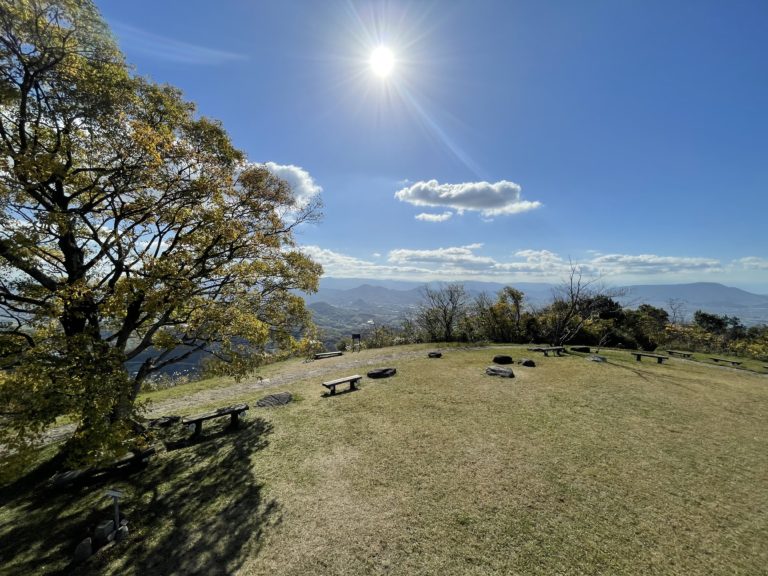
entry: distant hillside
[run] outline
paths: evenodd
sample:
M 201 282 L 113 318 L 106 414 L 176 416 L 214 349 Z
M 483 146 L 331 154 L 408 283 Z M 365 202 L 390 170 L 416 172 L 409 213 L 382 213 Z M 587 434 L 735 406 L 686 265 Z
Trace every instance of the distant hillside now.
M 316 322 L 324 331 L 327 346 L 354 332 L 364 332 L 371 329 L 370 319 L 379 324 L 397 325 L 401 318 L 413 312 L 422 300 L 422 290 L 424 283 L 401 281 L 366 279 L 322 278 L 319 293 L 305 296 Z M 624 306 L 634 308 L 644 303 L 670 310 L 671 301 L 680 304 L 685 318 L 690 320 L 697 309 L 720 315 L 738 316 L 746 325 L 768 323 L 768 296 L 754 294 L 743 290 L 716 283 L 701 283 L 662 285 L 636 285 L 624 287 L 627 294 L 619 299 Z M 527 306 L 543 306 L 551 300 L 555 284 L 539 283 L 514 283 L 513 286 L 525 292 Z M 494 295 L 506 285 L 501 283 L 468 281 L 463 283 L 471 297 L 483 292 Z M 441 283 L 431 283 L 433 287 Z
M 708 283 L 703 282 L 699 283 L 672 285 L 636 285 L 628 287 L 634 297 L 648 301 L 652 300 L 659 301 L 672 298 L 723 306 L 760 306 L 768 302 L 768 296 L 754 294 L 737 288 L 725 286 L 718 283 Z
M 693 283 L 674 285 L 637 285 L 627 287 L 628 293 L 621 300 L 623 304 L 632 307 L 645 303 L 664 308 L 669 309 L 671 300 L 681 301 L 688 320 L 697 309 L 720 315 L 738 316 L 746 325 L 768 323 L 768 296 L 754 294 L 737 288 L 725 286 L 718 283 Z

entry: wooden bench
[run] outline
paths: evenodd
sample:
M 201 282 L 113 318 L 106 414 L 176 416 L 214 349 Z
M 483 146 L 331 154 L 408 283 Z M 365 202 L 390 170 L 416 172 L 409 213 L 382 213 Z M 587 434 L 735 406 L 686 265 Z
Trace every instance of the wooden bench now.
M 561 356 L 565 350 L 565 346 L 553 346 L 549 347 L 536 347 L 528 348 L 527 351 L 542 352 L 547 358 L 550 352 L 554 352 L 557 356 Z
M 336 392 L 336 386 L 341 385 L 339 384 L 349 383 L 349 390 L 352 391 L 357 389 L 355 385 L 362 379 L 362 376 L 358 375 L 349 376 L 340 378 L 330 381 L 321 383 L 330 391 L 330 395 L 334 395 Z
M 673 350 L 667 350 L 668 354 L 671 356 L 676 356 L 684 358 L 691 358 L 691 357 L 693 353 L 692 352 Z
M 238 404 L 232 406 L 221 408 L 214 411 L 191 417 L 186 417 L 182 419 L 182 425 L 195 425 L 193 437 L 198 436 L 202 430 L 202 424 L 204 421 L 229 415 L 230 417 L 230 428 L 236 429 L 239 425 L 239 416 L 250 408 L 247 404 Z
M 664 360 L 665 360 L 669 357 L 656 354 L 647 353 L 641 352 L 630 352 L 635 356 L 637 361 L 641 361 L 641 357 L 646 356 L 644 357 L 657 358 L 657 363 L 662 364 Z
M 71 470 L 59 473 L 53 476 L 50 481 L 54 487 L 62 487 L 77 483 L 93 482 L 97 480 L 123 471 L 146 466 L 152 456 L 156 454 L 157 450 L 153 445 L 137 452 L 129 452 L 122 457 L 107 465 L 94 467 L 86 469 Z
M 716 363 L 722 362 L 726 363 L 730 363 L 733 366 L 737 366 L 742 364 L 742 362 L 740 361 L 735 361 L 726 359 L 711 357 L 709 358 Z
M 327 352 L 314 354 L 314 359 L 316 360 L 333 357 L 344 355 L 342 351 L 335 351 L 333 352 Z

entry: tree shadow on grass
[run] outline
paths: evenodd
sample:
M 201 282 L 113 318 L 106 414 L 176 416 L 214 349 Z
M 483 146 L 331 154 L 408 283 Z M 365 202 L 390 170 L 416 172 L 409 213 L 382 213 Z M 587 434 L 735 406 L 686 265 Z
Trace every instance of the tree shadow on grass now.
M 271 425 L 263 419 L 243 423 L 240 430 L 230 431 L 222 427 L 187 446 L 161 454 L 146 469 L 124 478 L 114 477 L 99 485 L 82 486 L 65 490 L 39 489 L 21 503 L 24 514 L 11 530 L 1 530 L 0 561 L 11 558 L 21 546 L 33 548 L 33 553 L 14 565 L 20 574 L 101 574 L 110 571 L 117 574 L 232 574 L 260 550 L 265 529 L 280 521 L 279 505 L 274 501 L 266 501 L 263 496 L 263 485 L 253 474 L 251 458 L 266 446 Z M 101 550 L 82 566 L 67 565 L 76 546 L 99 521 L 112 518 L 111 501 L 103 496 L 105 488 L 117 488 L 125 493 L 121 503 L 121 514 L 128 519 L 130 533 L 124 541 Z

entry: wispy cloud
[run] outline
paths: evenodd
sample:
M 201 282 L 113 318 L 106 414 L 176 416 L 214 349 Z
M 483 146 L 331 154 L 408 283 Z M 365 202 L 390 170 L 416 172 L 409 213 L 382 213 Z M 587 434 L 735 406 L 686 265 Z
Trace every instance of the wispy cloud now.
M 484 217 L 490 217 L 521 213 L 539 208 L 542 204 L 537 201 L 529 201 L 521 199 L 521 188 L 518 184 L 504 180 L 495 183 L 481 182 L 474 182 L 454 184 L 441 184 L 435 180 L 417 182 L 396 192 L 395 196 L 398 200 L 418 206 L 443 207 L 454 209 L 461 214 L 466 210 L 477 211 Z
M 207 47 L 178 40 L 165 36 L 154 34 L 138 28 L 118 22 L 112 22 L 111 27 L 126 52 L 138 52 L 152 57 L 156 59 L 181 64 L 211 66 L 219 65 L 229 62 L 247 60 L 246 56 L 238 53 Z
M 454 214 L 450 211 L 445 211 L 441 214 L 427 213 L 421 213 L 416 215 L 415 219 L 428 222 L 443 222 L 449 220 Z

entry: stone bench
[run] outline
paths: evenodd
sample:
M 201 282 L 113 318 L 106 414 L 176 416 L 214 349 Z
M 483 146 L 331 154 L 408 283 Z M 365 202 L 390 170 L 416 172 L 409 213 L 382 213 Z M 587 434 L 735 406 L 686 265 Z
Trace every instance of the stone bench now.
M 195 425 L 193 437 L 199 436 L 202 430 L 202 425 L 204 421 L 226 416 L 230 416 L 230 428 L 235 429 L 239 427 L 239 416 L 250 408 L 247 404 L 238 404 L 232 406 L 221 408 L 214 411 L 191 417 L 186 417 L 182 419 L 182 425 Z
M 330 391 L 330 395 L 335 395 L 336 391 L 336 386 L 347 383 L 349 383 L 349 390 L 352 391 L 357 389 L 355 384 L 359 383 L 363 376 L 357 375 L 348 376 L 340 378 L 330 381 L 321 383 Z
M 692 352 L 673 350 L 667 350 L 668 354 L 671 356 L 676 356 L 684 358 L 691 358 L 691 357 L 693 353 Z
M 58 473 L 51 478 L 50 482 L 53 487 L 62 487 L 82 482 L 83 483 L 96 481 L 102 477 L 107 477 L 123 471 L 146 466 L 152 456 L 156 454 L 157 450 L 153 445 L 148 448 L 134 452 L 129 452 L 124 456 L 107 465 L 83 469 L 70 470 Z
M 641 358 L 644 357 L 655 358 L 658 364 L 662 364 L 664 360 L 668 359 L 669 357 L 650 353 L 638 352 L 630 352 L 636 357 L 636 361 L 641 361 Z
M 526 349 L 529 351 L 542 352 L 546 358 L 547 356 L 548 358 L 549 352 L 554 352 L 557 356 L 561 356 L 565 350 L 565 346 L 552 346 L 548 347 L 533 347 Z
M 722 362 L 725 363 L 729 363 L 733 366 L 738 366 L 742 364 L 742 362 L 740 361 L 735 361 L 726 359 L 711 357 L 709 358 L 716 363 Z
M 314 359 L 316 360 L 328 358 L 333 357 L 340 356 L 344 355 L 342 351 L 336 351 L 332 352 L 326 352 L 314 354 Z

